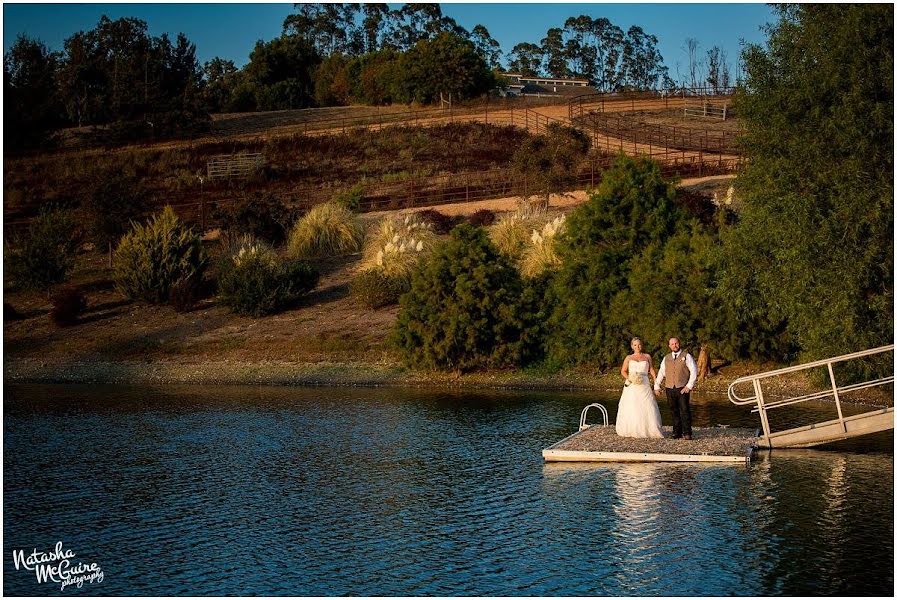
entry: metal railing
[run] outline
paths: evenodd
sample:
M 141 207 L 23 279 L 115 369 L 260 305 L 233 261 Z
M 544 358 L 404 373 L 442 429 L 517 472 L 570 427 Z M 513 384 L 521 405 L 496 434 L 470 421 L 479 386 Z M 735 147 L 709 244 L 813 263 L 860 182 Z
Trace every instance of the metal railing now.
M 833 399 L 837 410 L 838 420 L 843 431 L 847 431 L 840 398 L 845 393 L 893 384 L 894 374 L 858 383 L 838 386 L 833 369 L 834 364 L 893 351 L 895 344 L 885 346 L 826 359 L 741 377 L 732 382 L 728 389 L 728 397 L 733 404 L 740 405 L 757 404 L 751 412 L 758 412 L 767 443 L 771 434 L 768 411 L 774 409 L 806 402 Z M 771 378 L 812 369 L 823 366 L 827 369 L 831 388 L 806 394 L 769 401 L 765 397 L 761 381 Z M 754 395 L 743 397 L 738 394 L 736 388 L 750 383 Z
M 579 431 L 583 431 L 584 429 L 588 429 L 591 425 L 586 424 L 586 419 L 588 410 L 594 407 L 599 409 L 602 414 L 604 427 L 608 427 L 609 421 L 608 412 L 604 406 L 598 403 L 594 403 L 585 407 L 582 412 L 579 427 Z
M 240 154 L 211 156 L 207 161 L 207 173 L 209 180 L 232 178 L 233 177 L 247 177 L 258 171 L 264 167 L 264 156 L 260 153 L 242 153 Z

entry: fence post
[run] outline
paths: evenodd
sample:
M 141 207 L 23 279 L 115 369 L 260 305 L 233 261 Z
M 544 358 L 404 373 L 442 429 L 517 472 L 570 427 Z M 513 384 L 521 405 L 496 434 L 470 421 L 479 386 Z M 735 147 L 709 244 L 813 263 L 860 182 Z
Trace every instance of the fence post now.
M 469 203 L 470 197 L 469 198 L 470 193 L 470 175 L 468 171 L 465 175 L 465 201 Z

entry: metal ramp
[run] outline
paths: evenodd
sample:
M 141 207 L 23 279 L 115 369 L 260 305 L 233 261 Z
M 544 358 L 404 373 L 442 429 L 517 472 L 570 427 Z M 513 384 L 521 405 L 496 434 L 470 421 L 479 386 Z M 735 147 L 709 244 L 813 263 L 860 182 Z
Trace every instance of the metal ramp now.
M 756 405 L 752 412 L 759 413 L 763 434 L 758 441 L 758 446 L 765 448 L 805 448 L 836 441 L 894 429 L 894 406 L 884 407 L 859 414 L 844 416 L 842 405 L 842 396 L 849 392 L 894 384 L 894 374 L 885 377 L 841 386 L 836 381 L 832 365 L 862 358 L 894 351 L 895 345 L 886 346 L 795 366 L 737 378 L 729 387 L 728 395 L 731 402 L 737 405 Z M 815 368 L 827 368 L 831 389 L 782 399 L 768 400 L 764 397 L 763 383 L 773 378 Z M 810 401 L 833 400 L 838 418 L 771 432 L 769 411 Z M 743 391 L 750 384 L 753 394 L 742 397 L 738 393 L 738 387 Z

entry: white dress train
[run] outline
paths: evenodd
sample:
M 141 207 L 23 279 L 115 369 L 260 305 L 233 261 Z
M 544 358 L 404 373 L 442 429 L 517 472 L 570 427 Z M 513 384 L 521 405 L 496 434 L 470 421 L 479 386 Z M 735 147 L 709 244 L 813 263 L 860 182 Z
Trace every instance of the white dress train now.
M 631 383 L 625 386 L 619 403 L 616 421 L 616 434 L 621 437 L 644 438 L 663 438 L 660 412 L 648 378 L 648 361 L 629 361 L 629 375 L 637 374 L 639 383 Z

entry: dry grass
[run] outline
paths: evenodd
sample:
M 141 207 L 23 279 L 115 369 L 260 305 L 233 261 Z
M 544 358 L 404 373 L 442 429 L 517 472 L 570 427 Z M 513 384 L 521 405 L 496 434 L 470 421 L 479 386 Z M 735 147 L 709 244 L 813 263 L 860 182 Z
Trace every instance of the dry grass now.
M 304 258 L 336 256 L 358 252 L 361 248 L 364 238 L 364 230 L 356 215 L 343 206 L 333 202 L 326 202 L 313 207 L 309 212 L 297 221 L 289 235 L 288 246 L 290 255 L 295 258 Z

